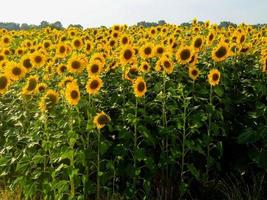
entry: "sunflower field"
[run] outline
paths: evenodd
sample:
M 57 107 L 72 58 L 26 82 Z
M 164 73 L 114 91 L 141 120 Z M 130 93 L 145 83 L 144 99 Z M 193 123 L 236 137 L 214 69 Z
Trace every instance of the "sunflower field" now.
M 251 195 L 252 199 L 259 199 L 266 194 L 252 190 L 267 186 L 264 176 L 267 169 L 267 27 L 255 27 L 244 24 L 233 27 L 221 28 L 209 22 L 201 23 L 194 19 L 189 27 L 169 24 L 146 28 L 139 26 L 115 25 L 110 28 L 69 28 L 61 30 L 50 28 L 14 31 L 0 29 L 0 188 L 10 188 L 20 194 L 23 199 L 67 200 L 112 199 L 157 199 L 161 200 L 182 199 L 234 199 L 232 195 Z M 231 192 L 235 181 L 226 179 L 230 173 L 247 184 L 253 180 L 259 185 L 249 189 L 250 193 L 237 188 Z

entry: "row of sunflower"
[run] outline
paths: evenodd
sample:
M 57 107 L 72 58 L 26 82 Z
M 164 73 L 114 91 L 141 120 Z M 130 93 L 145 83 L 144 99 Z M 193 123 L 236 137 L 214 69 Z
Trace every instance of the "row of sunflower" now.
M 26 199 L 38 198 L 51 199 L 97 199 L 110 198 L 147 199 L 160 198 L 164 199 L 185 198 L 199 195 L 192 187 L 196 181 L 200 187 L 203 182 L 209 183 L 222 169 L 223 148 L 222 143 L 218 138 L 228 137 L 234 129 L 236 136 L 244 130 L 231 122 L 243 117 L 238 115 L 233 116 L 231 111 L 245 105 L 253 95 L 256 106 L 266 106 L 267 41 L 266 27 L 257 28 L 244 24 L 234 27 L 221 28 L 209 22 L 199 23 L 193 19 L 191 26 L 180 26 L 169 24 L 147 28 L 137 26 L 115 25 L 110 28 L 89 28 L 84 30 L 75 28 L 60 30 L 50 28 L 19 31 L 0 30 L 0 98 L 1 120 L 0 126 L 1 148 L 1 182 L 11 187 L 20 187 Z M 264 123 L 260 115 L 256 124 Z M 230 99 L 233 94 L 237 99 Z M 244 124 L 252 122 L 248 120 Z

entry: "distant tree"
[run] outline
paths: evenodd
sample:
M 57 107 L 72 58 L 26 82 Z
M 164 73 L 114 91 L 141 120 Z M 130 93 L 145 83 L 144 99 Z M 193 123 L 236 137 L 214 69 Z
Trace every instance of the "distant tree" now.
M 40 28 L 44 28 L 49 26 L 49 22 L 45 21 L 42 21 L 39 26 Z
M 5 23 L 0 23 L 0 27 L 8 30 L 19 30 L 20 29 L 20 25 L 17 23 L 11 22 L 7 22 Z
M 227 21 L 222 21 L 221 23 L 220 21 L 219 27 L 223 27 L 226 28 L 230 26 L 236 27 L 237 25 L 231 22 Z
M 53 28 L 60 29 L 63 29 L 63 26 L 61 22 L 59 21 L 57 21 L 49 25 Z
M 158 25 L 163 25 L 167 23 L 163 20 L 159 20 L 158 23 Z
M 184 26 L 191 26 L 191 23 L 187 22 L 183 22 L 185 23 L 182 23 L 179 25 Z
M 83 29 L 83 26 L 79 24 L 71 24 L 67 27 L 69 28 L 74 27 L 74 28 Z
M 20 25 L 20 29 L 25 30 L 31 29 L 30 28 L 30 27 L 27 23 L 23 23 Z

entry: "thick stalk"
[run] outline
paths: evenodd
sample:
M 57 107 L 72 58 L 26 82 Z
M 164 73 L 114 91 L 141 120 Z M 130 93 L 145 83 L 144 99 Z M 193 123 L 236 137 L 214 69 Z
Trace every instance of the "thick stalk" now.
M 134 168 L 134 175 L 133 179 L 134 193 L 136 189 L 136 166 L 137 166 L 136 162 L 135 153 L 137 149 L 137 124 L 138 108 L 138 100 L 136 97 L 135 110 L 135 117 L 134 132 L 134 147 L 133 152 Z
M 207 160 L 206 171 L 207 179 L 210 179 L 208 178 L 209 172 L 210 156 L 210 141 L 208 141 L 207 152 Z M 208 133 L 207 131 L 208 140 L 210 140 L 211 127 L 212 115 L 211 111 L 209 109 L 208 118 Z M 212 86 L 210 86 L 209 102 L 210 109 L 211 109 L 212 103 Z
M 100 135 L 101 137 L 100 133 L 101 135 L 100 129 L 98 129 L 97 138 L 97 144 L 98 148 L 97 153 L 97 198 L 95 199 L 100 200 Z

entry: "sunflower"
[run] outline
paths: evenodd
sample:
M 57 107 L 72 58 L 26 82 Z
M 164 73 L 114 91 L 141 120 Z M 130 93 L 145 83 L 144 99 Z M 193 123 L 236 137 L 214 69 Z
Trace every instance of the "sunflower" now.
M 49 89 L 41 99 L 39 103 L 39 108 L 42 112 L 46 112 L 45 111 L 50 109 L 57 103 L 59 99 L 59 95 L 55 90 Z
M 216 62 L 220 62 L 224 60 L 229 56 L 230 50 L 228 44 L 224 42 L 220 42 L 217 46 L 217 47 L 212 50 L 212 59 Z
M 171 60 L 164 56 L 164 57 L 161 58 L 160 61 L 162 69 L 168 74 L 171 74 L 173 71 L 174 67 L 171 61 Z
M 49 50 L 52 45 L 52 42 L 49 40 L 44 40 L 43 43 L 43 47 L 48 50 Z
M 37 92 L 42 93 L 47 89 L 47 84 L 43 83 L 38 83 L 37 88 Z
M 32 75 L 28 77 L 26 85 L 23 87 L 22 92 L 23 95 L 27 95 L 34 94 L 36 91 L 37 86 L 38 82 L 38 76 L 36 75 Z
M 92 62 L 90 62 L 87 68 L 87 69 L 89 76 L 93 76 L 98 75 L 103 71 L 103 65 L 99 60 L 95 60 Z
M 158 57 L 160 57 L 165 53 L 165 49 L 163 45 L 158 44 L 158 45 L 155 46 L 153 50 L 154 53 L 153 54 Z
M 38 67 L 40 67 L 44 65 L 46 61 L 45 62 L 45 57 L 41 52 L 37 51 L 35 51 L 31 56 L 31 64 L 32 62 L 33 66 Z
M 122 35 L 121 35 L 120 39 L 120 43 L 122 46 L 130 44 L 130 39 L 128 35 L 124 34 Z
M 215 36 L 215 32 L 213 31 L 211 31 L 208 35 L 207 39 L 207 43 L 210 45 L 214 40 Z
M 9 85 L 9 81 L 10 83 L 8 76 L 4 74 L 1 74 L 0 77 L 0 94 L 4 94 L 7 90 Z
M 192 48 L 193 47 L 187 46 L 181 46 L 176 54 L 176 58 L 178 62 L 179 60 L 180 64 L 185 64 L 189 63 L 191 59 L 194 54 L 194 52 Z
M 239 51 L 240 51 L 240 53 L 244 54 L 248 52 L 252 47 L 252 44 L 250 43 L 246 43 L 248 44 L 243 44 Z
M 138 71 L 139 72 L 137 67 L 135 65 L 131 65 L 133 66 L 129 67 L 124 71 L 123 78 L 125 78 L 125 79 L 130 81 L 133 82 L 138 75 Z
M 81 73 L 85 67 L 87 63 L 86 62 L 86 61 L 82 55 L 78 54 L 73 54 L 69 60 L 68 61 L 67 67 L 69 72 L 74 73 Z
M 246 37 L 246 35 L 244 34 L 238 34 L 238 43 L 241 44 L 245 41 Z
M 26 71 L 24 67 L 22 67 L 20 63 L 17 63 L 13 61 L 12 61 L 7 64 L 7 73 L 10 79 L 15 81 L 19 80 L 24 76 Z
M 88 54 L 90 54 L 92 51 L 94 47 L 92 42 L 88 41 L 87 41 L 84 48 L 85 48 L 85 52 Z
M 196 67 L 189 67 L 189 77 L 194 81 L 197 79 L 200 73 L 199 74 L 199 69 Z
M 0 53 L 0 62 L 7 60 L 6 59 L 6 55 L 2 53 Z
M 94 117 L 93 122 L 97 128 L 97 129 L 101 129 L 102 128 L 111 121 L 111 119 L 107 114 L 102 111 L 102 112 L 99 113 Z
M 219 70 L 215 69 L 211 69 L 208 75 L 208 79 L 209 83 L 211 86 L 215 86 L 215 85 L 219 84 L 220 78 L 220 74 Z
M 192 44 L 195 50 L 196 51 L 200 51 L 201 49 L 204 45 L 204 41 L 202 37 L 201 36 L 197 36 L 193 39 L 193 43 Z
M 192 55 L 191 59 L 188 64 L 190 65 L 188 66 L 195 66 L 198 61 L 198 52 L 196 52 Z
M 116 39 L 118 39 L 120 36 L 120 32 L 118 31 L 112 31 L 112 33 L 111 33 L 113 38 Z
M 115 47 L 117 43 L 115 39 L 111 39 L 110 41 L 109 39 L 109 44 L 110 48 L 114 48 Z
M 99 60 L 102 64 L 103 62 L 103 66 L 105 63 L 105 59 L 102 53 L 94 53 L 90 59 L 90 63 L 91 62 L 95 60 Z
M 63 43 L 59 43 L 56 48 L 56 55 L 61 58 L 62 58 L 66 57 L 68 53 L 68 49 L 67 45 Z
M 126 64 L 130 63 L 134 60 L 135 56 L 135 52 L 133 48 L 129 45 L 124 46 L 121 50 L 120 55 L 120 60 L 122 64 Z
M 163 70 L 162 64 L 161 63 L 161 59 L 159 59 L 156 63 L 155 67 L 155 71 L 157 72 L 161 72 L 159 71 Z
M 103 85 L 103 81 L 97 76 L 93 76 L 95 77 L 91 77 L 88 81 L 86 87 L 87 92 L 91 95 L 93 95 L 97 94 Z
M 59 84 L 59 87 L 64 88 L 68 85 L 67 84 L 71 83 L 72 82 L 76 80 L 74 78 L 70 76 L 65 76 L 67 77 L 63 77 L 65 78 L 61 80 Z
M 22 56 L 24 53 L 25 49 L 21 48 L 17 48 L 16 51 L 16 53 L 18 56 Z
M 150 67 L 149 63 L 144 61 L 144 62 L 141 63 L 140 67 L 140 71 L 145 72 L 143 73 L 148 73 L 150 71 Z
M 141 47 L 139 51 L 140 52 L 140 56 L 144 59 L 152 58 L 154 56 L 153 51 L 154 45 L 151 43 L 147 43 Z
M 77 37 L 73 39 L 72 42 L 72 47 L 75 49 L 79 50 L 83 48 L 83 41 L 79 38 Z
M 61 64 L 59 65 L 58 65 L 56 70 L 57 72 L 57 74 L 61 75 L 67 71 L 67 65 L 65 64 Z
M 138 97 L 140 97 L 144 96 L 147 90 L 146 83 L 143 78 L 139 76 L 134 82 L 133 84 L 135 96 Z
M 80 93 L 78 84 L 74 81 L 70 83 L 69 83 L 66 88 L 65 92 L 65 96 L 67 101 L 70 105 L 75 106 L 77 105 L 80 99 Z
M 3 41 L 1 41 L 3 46 L 9 46 L 11 42 L 11 37 L 6 35 L 7 36 L 3 36 L 1 40 Z

